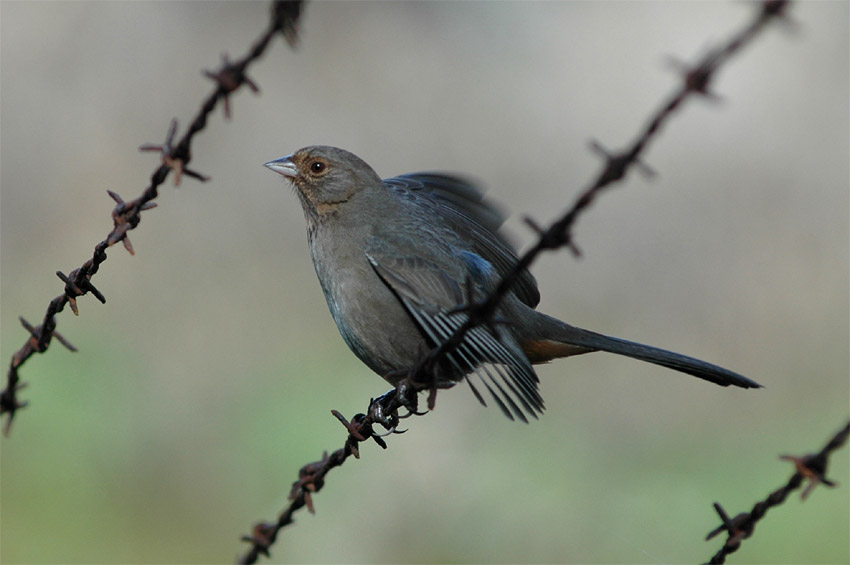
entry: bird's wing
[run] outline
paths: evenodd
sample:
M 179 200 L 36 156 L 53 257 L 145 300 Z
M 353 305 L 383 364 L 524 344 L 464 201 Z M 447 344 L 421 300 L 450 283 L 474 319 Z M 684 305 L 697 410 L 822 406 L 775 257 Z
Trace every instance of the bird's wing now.
M 407 197 L 418 205 L 431 208 L 447 224 L 465 240 L 469 242 L 475 252 L 491 263 L 501 278 L 518 261 L 514 248 L 505 238 L 498 234 L 498 230 L 506 218 L 504 212 L 484 197 L 482 192 L 472 183 L 461 178 L 440 173 L 420 173 L 407 174 L 383 180 L 401 199 Z M 523 270 L 514 284 L 513 291 L 519 299 L 530 307 L 535 308 L 541 299 L 536 281 L 528 270 Z
M 501 331 L 494 325 L 490 327 L 479 326 L 469 331 L 461 344 L 447 356 L 447 366 L 452 373 L 464 376 L 481 404 L 486 404 L 470 378 L 476 375 L 504 413 L 511 419 L 517 418 L 527 422 L 526 413 L 536 418 L 543 409 L 543 403 L 537 387 L 538 379 L 529 361 L 508 331 Z M 457 308 L 466 304 L 466 289 L 437 265 L 418 256 L 403 256 L 387 251 L 386 245 L 369 245 L 366 254 L 374 270 L 399 299 L 429 344 L 435 347 L 444 342 L 468 319 L 467 313 Z

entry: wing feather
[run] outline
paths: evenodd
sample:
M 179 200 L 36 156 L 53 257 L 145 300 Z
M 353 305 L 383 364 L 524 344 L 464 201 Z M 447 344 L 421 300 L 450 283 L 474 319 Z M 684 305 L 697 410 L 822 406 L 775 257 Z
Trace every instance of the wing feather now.
M 527 358 L 509 332 L 481 326 L 468 331 L 464 340 L 446 359 L 457 374 L 457 380 L 466 379 L 479 402 L 486 405 L 482 396 L 471 381 L 474 374 L 501 410 L 511 419 L 517 418 L 527 423 L 527 414 L 535 418 L 543 411 L 543 402 L 537 387 L 538 379 Z M 467 313 L 455 309 L 465 303 L 464 292 L 458 284 L 436 265 L 418 257 L 398 257 L 372 249 L 366 255 L 379 277 L 397 296 L 427 341 L 435 346 L 448 340 L 468 319 Z
M 507 216 L 500 208 L 485 198 L 481 190 L 471 181 L 458 177 L 440 173 L 419 172 L 407 174 L 384 180 L 385 184 L 400 197 L 407 197 L 419 206 L 437 212 L 437 216 L 470 243 L 475 251 L 493 265 L 497 273 L 502 277 L 516 263 L 517 257 L 513 245 L 497 232 Z M 540 296 L 536 281 L 531 273 L 525 269 L 514 284 L 513 290 L 519 299 L 532 308 L 540 302 Z

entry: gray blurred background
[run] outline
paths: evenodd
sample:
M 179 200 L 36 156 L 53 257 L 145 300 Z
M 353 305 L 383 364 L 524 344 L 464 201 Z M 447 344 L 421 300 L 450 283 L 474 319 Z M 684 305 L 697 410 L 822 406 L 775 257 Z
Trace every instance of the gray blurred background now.
M 193 147 L 193 166 L 213 179 L 167 187 L 131 236 L 137 255 L 113 247 L 95 282 L 108 300 L 80 299 L 80 317 L 61 313 L 58 329 L 81 350 L 73 355 L 56 344 L 23 367 L 25 409 L 2 444 L 2 562 L 7 563 L 229 563 L 243 550 L 238 537 L 282 508 L 299 467 L 342 445 L 345 433 L 329 412 L 357 413 L 388 387 L 349 352 L 331 321 L 307 252 L 302 213 L 288 186 L 260 164 L 314 142 L 342 146 L 360 155 L 384 177 L 426 168 L 467 172 L 514 213 L 507 225 L 523 247 L 532 240 L 521 216 L 547 222 L 564 210 L 601 167 L 588 142 L 622 148 L 677 84 L 664 58 L 692 60 L 745 24 L 752 12 L 745 3 L 315 2 L 306 6 L 301 44 L 294 53 L 279 40 L 250 72 L 262 93 L 237 92 L 228 123 L 219 109 Z M 726 390 L 658 367 L 599 353 L 539 368 L 548 413 L 530 426 L 506 421 L 496 408 L 482 409 L 464 386 L 439 394 L 435 413 L 409 421 L 410 432 L 390 439 L 387 453 L 370 443 L 315 496 L 316 517 L 303 512 L 272 549 L 273 562 L 510 562 L 673 563 L 706 560 L 722 543 L 702 540 L 719 522 L 710 504 L 718 500 L 734 515 L 785 482 L 792 469 L 776 455 L 818 450 L 848 417 L 848 2 L 816 2 L 793 6 L 794 27 L 773 27 L 720 73 L 716 88 L 722 102 L 690 101 L 646 154 L 658 178 L 631 177 L 582 216 L 574 235 L 585 256 L 547 254 L 533 267 L 543 294 L 541 309 L 577 325 L 687 353 L 735 369 L 767 386 L 759 391 Z M 222 52 L 240 57 L 267 24 L 267 3 L 193 2 L 3 2 L 2 9 L 2 363 L 27 339 L 16 316 L 36 322 L 63 285 L 52 273 L 78 267 L 111 229 L 109 188 L 130 199 L 142 192 L 158 156 L 136 151 L 140 143 L 161 141 L 173 116 L 185 127 L 212 86 L 200 70 L 218 67 Z M 848 451 L 845 447 L 829 470 L 840 490 L 817 489 L 803 505 L 796 495 L 770 514 L 733 560 L 739 563 L 848 563 Z

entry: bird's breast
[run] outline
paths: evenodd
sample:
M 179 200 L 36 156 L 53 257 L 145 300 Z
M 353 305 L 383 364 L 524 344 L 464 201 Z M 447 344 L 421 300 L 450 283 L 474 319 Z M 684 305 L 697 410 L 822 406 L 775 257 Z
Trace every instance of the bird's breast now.
M 396 296 L 383 282 L 369 263 L 363 250 L 364 244 L 351 240 L 338 240 L 316 233 L 309 239 L 315 269 L 332 317 L 346 343 L 355 355 L 374 371 L 383 377 L 389 372 L 406 369 L 415 364 L 426 344 L 419 330 Z

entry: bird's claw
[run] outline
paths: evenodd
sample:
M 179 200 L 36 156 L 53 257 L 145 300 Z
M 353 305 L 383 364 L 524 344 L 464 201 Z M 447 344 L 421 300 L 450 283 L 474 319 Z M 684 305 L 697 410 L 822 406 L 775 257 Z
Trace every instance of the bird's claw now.
M 424 416 L 430 411 L 426 410 L 425 411 L 411 410 L 410 408 L 406 408 L 407 412 L 404 414 L 398 416 L 398 419 L 404 419 L 408 418 L 412 416 Z
M 399 434 L 406 433 L 407 429 L 402 430 L 398 430 L 395 426 L 393 426 L 383 433 L 379 433 L 373 432 L 372 437 L 382 438 L 389 436 L 393 434 Z

